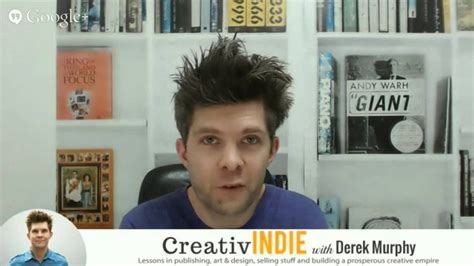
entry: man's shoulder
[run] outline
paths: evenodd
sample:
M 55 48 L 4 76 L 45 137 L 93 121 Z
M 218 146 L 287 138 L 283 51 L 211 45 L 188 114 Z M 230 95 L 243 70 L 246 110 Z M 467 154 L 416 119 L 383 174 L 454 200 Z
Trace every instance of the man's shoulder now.
M 26 251 L 26 252 L 18 254 L 13 257 L 9 260 L 9 265 L 14 266 L 18 265 L 22 265 L 25 262 L 31 257 L 29 256 L 28 255 L 29 251 Z
M 135 207 L 125 215 L 120 225 L 120 229 L 133 229 L 138 228 L 142 229 L 161 228 L 167 228 L 172 227 L 172 221 L 169 219 L 170 213 L 176 211 L 176 210 L 182 201 L 186 200 L 184 188 L 180 190 L 167 194 L 155 199 L 143 203 Z
M 58 262 L 65 262 L 67 261 L 66 257 L 59 253 L 55 252 L 51 250 L 49 250 L 50 254 L 50 258 L 53 260 L 57 261 Z
M 306 196 L 302 194 L 293 191 L 287 190 L 274 186 L 267 186 L 266 190 L 267 189 L 271 190 L 270 196 L 273 198 L 278 198 L 280 199 L 282 204 L 292 205 L 297 204 L 302 204 L 306 206 L 313 206 L 311 207 L 317 206 L 315 202 L 313 200 Z

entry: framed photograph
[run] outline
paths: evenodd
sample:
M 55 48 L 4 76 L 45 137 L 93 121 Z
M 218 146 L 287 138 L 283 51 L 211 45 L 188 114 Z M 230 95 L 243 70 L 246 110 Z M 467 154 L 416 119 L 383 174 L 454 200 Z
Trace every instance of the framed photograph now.
M 66 217 L 80 229 L 104 229 L 113 228 L 113 151 L 110 149 L 72 149 L 62 150 L 57 150 L 57 211 Z
M 420 223 L 419 210 L 409 208 L 405 209 L 399 208 L 393 209 L 387 208 L 359 207 L 350 207 L 348 210 L 348 228 L 351 229 L 420 229 Z

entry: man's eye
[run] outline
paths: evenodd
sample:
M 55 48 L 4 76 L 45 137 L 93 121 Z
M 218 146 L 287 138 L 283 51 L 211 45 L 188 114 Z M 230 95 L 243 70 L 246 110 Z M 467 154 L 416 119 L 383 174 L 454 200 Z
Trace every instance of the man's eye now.
M 217 143 L 217 139 L 216 138 L 212 136 L 207 136 L 209 137 L 206 137 L 202 140 L 203 144 L 210 145 L 215 144 Z
M 244 143 L 249 144 L 254 144 L 258 143 L 258 139 L 259 140 L 257 136 L 248 136 L 244 138 Z

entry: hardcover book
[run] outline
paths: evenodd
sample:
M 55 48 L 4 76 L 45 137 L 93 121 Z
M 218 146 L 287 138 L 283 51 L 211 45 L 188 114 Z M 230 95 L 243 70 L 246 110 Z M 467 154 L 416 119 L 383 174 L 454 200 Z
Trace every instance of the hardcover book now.
M 265 27 L 267 32 L 285 32 L 286 30 L 287 18 L 286 20 L 287 0 L 276 1 L 270 0 L 266 0 L 265 10 Z
M 83 50 L 67 49 L 58 49 L 57 60 L 57 119 L 61 120 L 76 119 L 108 119 L 112 118 L 112 52 L 105 48 L 100 48 Z
M 320 55 L 319 62 L 319 80 L 318 99 L 319 103 L 318 124 L 318 154 L 328 154 L 335 153 L 335 141 L 336 137 L 335 135 L 336 119 L 335 108 L 336 74 L 336 63 L 332 54 L 328 52 Z
M 246 0 L 229 0 L 227 3 L 227 10 L 228 28 L 228 32 L 245 32 L 246 30 L 247 23 L 246 19 L 247 7 Z
M 346 56 L 346 85 L 347 141 L 348 153 L 424 153 L 425 107 L 424 60 L 423 55 L 379 55 L 375 56 L 359 55 Z
M 265 0 L 257 0 L 255 1 L 247 1 L 247 10 L 248 10 L 246 15 L 247 27 L 247 31 L 250 32 L 263 32 L 265 29 Z

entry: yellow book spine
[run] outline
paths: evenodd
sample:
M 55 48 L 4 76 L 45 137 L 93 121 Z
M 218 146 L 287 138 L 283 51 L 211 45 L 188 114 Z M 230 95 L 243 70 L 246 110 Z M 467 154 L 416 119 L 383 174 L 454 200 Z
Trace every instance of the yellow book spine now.
M 287 0 L 266 0 L 266 15 L 265 13 L 266 20 L 265 24 L 266 24 L 267 31 L 274 31 L 278 32 L 286 30 L 286 20 Z
M 227 4 L 228 32 L 242 32 L 246 30 L 246 0 L 229 0 Z

